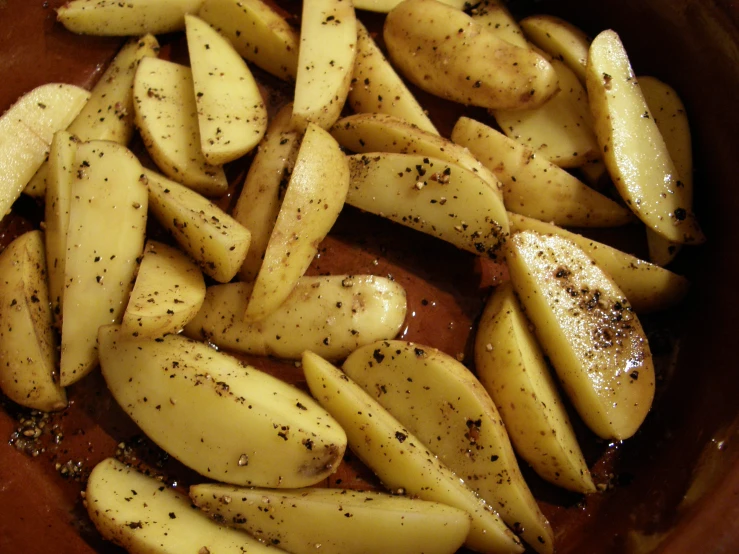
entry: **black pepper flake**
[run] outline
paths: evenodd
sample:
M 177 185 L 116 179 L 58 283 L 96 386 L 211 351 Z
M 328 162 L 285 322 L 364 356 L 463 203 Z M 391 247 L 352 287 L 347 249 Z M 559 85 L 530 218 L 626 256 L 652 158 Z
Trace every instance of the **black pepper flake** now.
M 375 349 L 373 353 L 373 357 L 377 363 L 382 363 L 385 357 L 385 355 L 381 353 L 380 349 Z
M 171 512 L 168 514 L 170 519 L 176 519 L 176 515 L 175 512 Z
M 683 221 L 687 218 L 687 213 L 685 209 L 681 208 L 676 208 L 674 212 L 674 215 L 677 221 Z
M 396 439 L 401 443 L 402 443 L 407 439 L 407 435 L 399 431 L 398 430 L 395 434 Z

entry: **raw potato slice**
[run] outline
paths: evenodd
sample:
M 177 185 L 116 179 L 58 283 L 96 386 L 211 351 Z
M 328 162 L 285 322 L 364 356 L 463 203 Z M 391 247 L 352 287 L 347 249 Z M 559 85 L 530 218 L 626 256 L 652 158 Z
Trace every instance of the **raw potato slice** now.
M 195 16 L 185 15 L 188 46 L 197 106 L 201 150 L 207 162 L 212 165 L 221 165 L 239 158 L 249 152 L 260 142 L 267 128 L 267 110 L 257 84 L 245 62 L 228 41 L 207 23 Z
M 275 76 L 287 81 L 294 81 L 297 71 L 299 44 L 299 35 L 278 12 L 261 0 L 205 0 L 197 15 L 213 26 L 232 43 L 237 52 L 249 61 Z
M 204 340 L 233 351 L 299 360 L 304 350 L 314 351 L 325 358 L 335 360 L 343 359 L 359 346 L 379 340 L 394 338 L 404 322 L 407 308 L 405 291 L 401 286 L 383 277 L 336 275 L 321 277 L 301 277 L 290 295 L 278 309 L 260 322 L 243 322 L 244 309 L 252 287 L 246 283 L 233 283 L 209 288 L 202 308 L 185 330 L 186 334 L 195 339 Z
M 508 232 L 507 214 L 501 200 L 488 184 L 472 172 L 439 159 L 418 155 L 386 153 L 370 153 L 348 156 L 351 173 L 351 184 L 347 198 L 347 203 L 361 209 L 381 216 L 406 226 L 442 239 L 462 249 L 477 254 L 484 254 L 495 260 Z
M 0 390 L 9 398 L 22 406 L 46 412 L 64 409 L 67 405 L 66 392 L 59 386 L 57 367 L 58 359 L 56 338 L 54 334 L 46 280 L 46 265 L 42 232 L 31 231 L 17 238 L 0 253 Z
M 60 131 L 55 134 L 51 147 L 48 164 L 49 170 L 48 185 L 45 191 L 45 212 L 44 216 L 46 256 L 47 264 L 49 297 L 51 302 L 52 315 L 55 327 L 60 331 L 65 283 L 65 270 L 67 250 L 67 237 L 73 182 L 76 169 L 76 158 L 78 141 L 66 131 Z
M 399 118 L 383 114 L 358 114 L 342 118 L 332 127 L 331 133 L 343 147 L 357 153 L 380 152 L 389 152 L 407 154 L 416 154 L 433 157 L 458 165 L 478 175 L 502 198 L 501 184 L 495 176 L 465 148 L 455 144 L 447 139 L 426 131 Z
M 601 438 L 622 440 L 631 437 L 640 426 L 650 409 L 654 394 L 655 378 L 652 356 L 642 327 L 625 296 L 599 266 L 573 242 L 555 235 L 545 236 L 529 230 L 513 234 L 505 246 L 511 281 L 522 304 L 535 328 L 536 336 L 555 369 L 566 392 L 582 419 Z
M 107 458 L 95 466 L 88 480 L 83 503 L 94 525 L 104 538 L 124 548 L 131 553 L 180 554 L 184 553 L 253 554 L 279 554 L 280 550 L 260 543 L 243 533 L 215 523 L 200 511 L 193 509 L 188 497 L 165 485 L 161 480 L 143 474 L 113 458 Z
M 484 0 L 471 10 L 470 14 L 473 19 L 488 31 L 493 33 L 500 38 L 516 46 L 523 48 L 530 48 L 518 24 L 503 2 L 499 0 Z
M 324 129 L 331 127 L 339 117 L 347 98 L 349 92 L 357 47 L 357 21 L 352 3 L 344 0 L 304 0 L 301 24 L 300 47 L 293 109 L 292 124 L 297 131 L 305 131 L 309 121 Z
M 587 88 L 594 117 L 596 134 L 609 173 L 617 189 L 632 211 L 651 229 L 672 242 L 697 244 L 706 241 L 692 210 L 692 192 L 682 182 L 657 126 L 648 108 L 632 70 L 625 50 L 617 34 L 612 31 L 603 31 L 591 43 L 587 72 Z
M 470 371 L 455 359 L 431 347 L 403 341 L 382 341 L 364 346 L 351 354 L 342 366 L 344 372 L 370 395 L 427 447 L 474 491 L 500 514 L 501 518 L 522 538 L 539 553 L 553 552 L 553 535 L 550 525 L 539 509 L 521 473 L 503 423 L 491 398 Z
M 60 374 L 62 386 L 68 386 L 82 378 L 96 366 L 98 359 L 97 333 L 99 326 L 118 322 L 123 315 L 143 248 L 148 204 L 146 187 L 141 178 L 142 168 L 135 156 L 123 146 L 107 141 L 92 141 L 78 145 L 70 206 L 65 267 L 65 288 L 63 301 Z
M 639 84 L 650 112 L 664 140 L 671 159 L 674 163 L 681 181 L 692 196 L 693 180 L 692 145 L 690 128 L 684 106 L 677 93 L 673 88 L 653 77 L 644 76 L 638 79 Z M 680 245 L 665 239 L 647 228 L 647 235 L 650 260 L 657 265 L 664 266 L 671 262 L 680 250 Z
M 219 282 L 227 282 L 233 279 L 244 260 L 250 244 L 250 232 L 234 219 L 203 196 L 154 172 L 145 169 L 143 173 L 148 185 L 151 212 L 172 235 L 182 249 L 196 261 L 204 273 Z
M 245 531 L 266 544 L 277 544 L 294 554 L 315 554 L 319 544 L 321 554 L 454 554 L 463 543 L 470 528 L 469 516 L 462 510 L 438 503 L 375 492 L 317 488 L 294 490 L 245 489 L 216 484 L 203 484 L 190 487 L 190 496 L 196 506 L 234 527 Z
M 218 196 L 224 194 L 228 185 L 223 168 L 208 164 L 201 150 L 196 99 L 191 68 L 156 58 L 144 58 L 140 63 L 134 81 L 135 121 L 147 150 L 161 171 L 170 178 L 204 195 Z
M 68 132 L 82 141 L 99 140 L 108 140 L 125 145 L 130 141 L 134 130 L 134 113 L 132 84 L 139 61 L 144 57 L 155 57 L 159 50 L 159 44 L 153 35 L 146 35 L 140 38 L 130 39 L 111 62 L 92 90 L 89 99 L 77 116 L 67 128 Z M 40 197 L 45 194 L 49 164 L 44 162 L 23 191 L 27 194 Z
M 188 13 L 196 13 L 204 0 L 125 0 L 125 2 L 117 0 L 73 0 L 57 8 L 57 18 L 66 28 L 75 33 L 95 35 L 118 36 L 167 33 L 184 29 L 184 16 Z
M 453 129 L 451 137 L 454 142 L 469 149 L 503 184 L 503 192 L 506 208 L 512 212 L 565 226 L 592 227 L 609 227 L 627 224 L 633 220 L 629 211 L 583 183 L 567 172 L 542 157 L 535 154 L 533 150 L 509 138 L 488 126 L 462 116 Z
M 342 153 L 338 144 L 328 133 L 313 123 L 309 123 L 298 153 L 296 162 L 275 224 L 245 314 L 246 321 L 258 321 L 276 310 L 286 299 L 315 256 L 318 246 L 333 226 L 345 202 L 349 185 L 349 170 L 346 156 Z
M 552 15 L 534 15 L 521 20 L 520 25 L 526 36 L 530 41 L 553 57 L 561 60 L 573 70 L 583 85 L 586 80 L 585 76 L 590 40 L 585 33 L 568 22 Z
M 389 490 L 404 492 L 422 499 L 446 504 L 466 511 L 472 519 L 470 532 L 465 542 L 466 547 L 484 554 L 496 554 L 524 552 L 519 539 L 508 529 L 495 512 L 440 461 L 412 434 L 370 396 L 338 369 L 312 352 L 306 351 L 303 356 L 302 366 L 312 395 L 338 420 L 347 433 L 349 447 L 380 479 Z
M 233 217 L 251 232 L 251 241 L 246 257 L 239 272 L 239 277 L 246 281 L 254 281 L 258 275 L 289 179 L 294 166 L 300 144 L 301 135 L 292 129 L 291 121 L 292 111 L 292 104 L 288 104 L 279 111 L 270 124 L 267 133 L 250 165 L 245 182 L 233 211 Z
M 355 8 L 358 9 L 382 13 L 387 13 L 403 1 L 401 0 L 355 0 L 353 3 Z M 469 4 L 467 0 L 438 0 L 443 3 L 461 10 L 465 8 Z
M 346 435 L 334 419 L 306 393 L 208 346 L 173 334 L 157 340 L 127 339 L 118 326 L 105 326 L 100 329 L 101 370 L 112 395 L 125 411 L 154 442 L 182 463 L 208 478 L 236 485 L 293 488 L 315 485 L 336 471 L 346 448 Z
M 640 313 L 654 312 L 666 309 L 679 303 L 687 293 L 690 286 L 689 281 L 684 277 L 609 246 L 550 224 L 527 217 L 509 213 L 509 219 L 512 232 L 529 230 L 548 235 L 558 235 L 575 243 L 593 259 L 601 269 L 610 276 L 625 295 L 635 312 Z
M 400 118 L 424 131 L 438 135 L 438 132 L 421 106 L 387 60 L 362 23 L 358 21 L 357 51 L 348 99 L 349 104 L 355 113 L 383 113 Z
M 64 84 L 46 84 L 38 87 L 23 96 L 0 117 L 0 220 L 4 217 L 46 158 L 55 133 L 66 128 L 77 115 L 87 101 L 90 93 L 80 87 Z
M 543 156 L 552 163 L 564 168 L 579 167 L 592 160 L 599 158 L 599 151 L 593 128 L 593 124 L 586 91 L 574 73 L 561 61 L 553 59 L 550 63 L 559 77 L 560 91 L 543 105 L 533 109 L 512 111 L 494 110 L 493 114 L 499 126 L 507 136 L 530 148 L 538 155 Z
M 496 288 L 486 305 L 475 338 L 475 365 L 477 376 L 499 409 L 506 429 L 517 453 L 544 479 L 554 484 L 576 492 L 587 493 L 595 492 L 595 486 L 571 425 L 544 357 L 514 294 L 512 286 L 509 282 Z
M 464 104 L 496 109 L 515 109 L 530 108 L 542 104 L 558 90 L 557 77 L 547 60 L 530 49 L 517 47 L 498 37 L 462 11 L 433 0 L 405 0 L 389 13 L 384 24 L 384 39 L 390 58 L 403 76 L 429 93 Z
M 202 273 L 195 263 L 178 250 L 165 244 L 150 240 L 146 245 L 141 263 L 131 296 L 122 319 L 121 332 L 140 338 L 158 338 L 170 333 L 178 333 L 196 315 L 202 304 L 206 293 L 206 288 Z

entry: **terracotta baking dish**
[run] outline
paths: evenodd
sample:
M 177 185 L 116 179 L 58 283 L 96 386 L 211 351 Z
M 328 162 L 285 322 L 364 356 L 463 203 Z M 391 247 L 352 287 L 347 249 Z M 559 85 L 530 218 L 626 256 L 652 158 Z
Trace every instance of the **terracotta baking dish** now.
M 739 375 L 733 352 L 739 327 L 739 290 L 733 278 L 739 273 L 739 259 L 731 253 L 739 240 L 736 215 L 739 211 L 739 191 L 734 184 L 739 173 L 739 110 L 735 109 L 739 78 L 739 3 L 729 0 L 602 0 L 598 1 L 512 0 L 510 6 L 516 13 L 550 13 L 562 16 L 591 33 L 610 27 L 620 34 L 640 75 L 652 74 L 675 86 L 685 102 L 692 125 L 696 165 L 696 210 L 709 238 L 705 247 L 684 250 L 674 267 L 694 282 L 688 299 L 676 309 L 646 319 L 660 371 L 657 402 L 640 433 L 622 444 L 608 444 L 579 429 L 596 480 L 604 491 L 586 498 L 557 491 L 526 470 L 533 490 L 555 530 L 557 553 L 739 552 L 739 448 L 737 444 Z M 70 390 L 71 406 L 63 413 L 47 418 L 32 417 L 4 401 L 0 410 L 0 553 L 69 553 L 120 552 L 118 548 L 103 542 L 89 523 L 79 495 L 85 475 L 100 459 L 116 454 L 134 463 L 143 462 L 183 487 L 199 479 L 148 442 L 111 399 L 100 376 L 96 372 Z M 431 344 L 451 354 L 469 354 L 470 331 L 491 283 L 506 276 L 501 266 L 479 264 L 472 257 L 395 226 L 350 210 L 325 242 L 311 272 L 369 272 L 392 275 L 409 290 L 409 317 L 402 338 Z M 0 0 L 0 112 L 20 95 L 41 83 L 59 81 L 91 86 L 121 43 L 117 40 L 74 36 L 55 23 L 54 9 L 62 0 Z M 38 223 L 41 212 L 35 202 L 22 198 L 0 225 L 1 245 Z M 372 476 L 350 460 L 327 484 L 331 486 L 377 486 Z M 300 385 L 300 373 L 292 366 L 254 359 L 250 361 Z M 435 101 L 431 110 L 444 130 L 460 113 L 459 108 Z M 644 252 L 638 229 L 625 229 L 617 240 L 638 252 Z M 180 39 L 167 37 L 165 52 L 176 59 L 184 53 Z M 228 169 L 235 188 L 243 181 L 243 163 Z M 282 88 L 272 79 L 264 79 L 278 101 Z M 298 3 L 288 2 L 285 9 L 297 13 Z M 25 437 L 37 426 L 41 437 Z M 368 17 L 371 26 L 380 18 Z

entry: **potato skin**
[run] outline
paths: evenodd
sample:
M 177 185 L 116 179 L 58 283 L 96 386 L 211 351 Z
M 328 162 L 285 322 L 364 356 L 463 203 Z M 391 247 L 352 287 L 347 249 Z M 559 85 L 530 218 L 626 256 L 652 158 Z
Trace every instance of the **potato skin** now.
M 463 12 L 434 0 L 405 0 L 388 14 L 384 27 L 384 39 L 391 59 L 402 74 L 422 89 L 438 96 L 464 104 L 496 109 L 512 109 L 531 108 L 542 104 L 558 90 L 558 80 L 553 68 L 545 58 L 533 51 L 515 46 L 496 36 Z

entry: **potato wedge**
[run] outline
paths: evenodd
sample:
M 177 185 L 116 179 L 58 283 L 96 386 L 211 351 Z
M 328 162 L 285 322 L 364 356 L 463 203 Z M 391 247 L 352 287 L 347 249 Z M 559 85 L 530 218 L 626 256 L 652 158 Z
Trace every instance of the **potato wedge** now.
M 187 336 L 209 342 L 236 352 L 299 360 L 304 350 L 311 350 L 328 359 L 335 360 L 343 359 L 358 347 L 377 340 L 394 338 L 404 322 L 407 308 L 405 291 L 401 286 L 386 278 L 366 275 L 335 275 L 316 277 L 302 276 L 283 304 L 273 313 L 258 322 L 243 322 L 243 316 L 252 286 L 247 283 L 233 283 L 208 288 L 204 305 L 184 331 Z
M 484 27 L 462 11 L 433 0 L 404 0 L 388 14 L 384 27 L 384 39 L 390 58 L 401 74 L 420 88 L 432 94 L 467 105 L 472 105 L 495 109 L 522 109 L 540 105 L 555 93 L 558 87 L 556 74 L 547 60 L 529 49 L 515 46 L 487 31 Z
M 346 157 L 330 134 L 313 123 L 309 123 L 298 152 L 297 157 L 282 204 L 265 252 L 264 260 L 257 277 L 245 313 L 246 321 L 258 321 L 276 310 L 286 299 L 315 256 L 319 244 L 328 233 L 336 220 L 344 204 L 349 186 L 349 170 Z
M 205 298 L 206 288 L 202 273 L 192 260 L 175 248 L 150 239 L 146 244 L 136 280 L 127 306 L 121 321 L 121 332 L 138 338 L 158 338 L 167 334 L 179 332 L 198 312 Z
M 674 163 L 681 181 L 692 195 L 693 184 L 692 144 L 690 128 L 685 108 L 678 94 L 672 87 L 653 77 L 646 76 L 637 78 L 650 112 L 663 138 L 670 157 Z M 653 231 L 647 229 L 647 236 L 650 260 L 657 265 L 664 266 L 671 262 L 680 250 L 680 245 L 665 239 Z
M 503 520 L 538 553 L 553 552 L 553 535 L 549 523 L 539 509 L 521 473 L 502 420 L 491 398 L 471 372 L 457 360 L 432 347 L 398 340 L 388 340 L 373 343 L 357 349 L 344 362 L 342 370 L 380 404 L 484 500 L 498 512 Z
M 245 259 L 239 272 L 240 279 L 247 281 L 254 281 L 259 273 L 265 253 L 296 159 L 302 136 L 292 129 L 291 121 L 292 113 L 292 104 L 288 104 L 281 109 L 271 122 L 266 135 L 249 167 L 245 182 L 233 211 L 233 217 L 251 232 L 251 242 Z
M 295 490 L 245 489 L 216 484 L 201 484 L 190 487 L 190 496 L 196 506 L 234 527 L 244 530 L 266 544 L 276 544 L 294 554 L 315 554 L 319 544 L 321 554 L 452 554 L 458 550 L 469 532 L 470 520 L 465 511 L 439 503 L 369 491 L 357 491 L 315 488 Z
M 349 105 L 357 113 L 383 113 L 400 118 L 424 131 L 438 135 L 439 133 L 423 109 L 376 44 L 363 24 L 358 20 L 357 51 L 348 98 Z
M 204 21 L 192 14 L 185 17 L 189 53 L 197 107 L 201 150 L 207 162 L 212 165 L 221 165 L 239 158 L 252 150 L 260 142 L 267 128 L 267 110 L 258 86 L 252 74 L 241 56 L 236 52 L 231 43 Z
M 406 226 L 442 239 L 464 250 L 495 259 L 508 232 L 507 214 L 501 200 L 488 184 L 472 172 L 439 159 L 413 154 L 369 153 L 348 156 L 352 182 L 347 197 L 347 203 L 361 209 L 381 216 Z
M 487 183 L 502 199 L 502 186 L 497 177 L 463 147 L 459 146 L 447 139 L 431 133 L 402 119 L 387 114 L 358 114 L 342 118 L 332 127 L 331 133 L 343 147 L 357 153 L 384 152 L 407 154 L 416 154 L 433 157 L 458 165 L 475 173 Z
M 346 436 L 339 424 L 306 393 L 213 348 L 178 335 L 169 335 L 159 340 L 139 340 L 127 338 L 118 326 L 102 326 L 99 334 L 101 369 L 109 389 L 118 403 L 152 440 L 171 455 L 189 467 L 208 478 L 239 485 L 285 488 L 303 487 L 318 483 L 336 470 L 346 448 Z
M 585 33 L 570 23 L 555 16 L 547 15 L 533 15 L 521 20 L 520 25 L 526 37 L 531 42 L 555 58 L 562 60 L 578 77 L 584 85 L 590 40 Z
M 96 366 L 98 359 L 97 331 L 99 326 L 119 322 L 125 309 L 143 248 L 148 206 L 146 186 L 141 179 L 142 168 L 135 156 L 123 146 L 107 141 L 92 141 L 78 145 L 69 214 L 69 227 L 67 233 L 67 252 L 65 264 L 65 287 L 63 301 L 60 374 L 63 387 L 72 384 L 82 378 Z
M 304 132 L 310 121 L 324 129 L 331 127 L 339 117 L 347 98 L 351 82 L 357 48 L 357 22 L 352 3 L 341 0 L 304 0 L 303 5 L 300 36 L 300 46 L 293 109 L 292 124 L 297 131 Z
M 595 191 L 564 170 L 535 154 L 533 150 L 509 138 L 490 127 L 466 117 L 461 117 L 453 129 L 451 137 L 454 142 L 469 149 L 502 182 L 505 205 L 509 211 L 560 225 L 586 227 L 606 227 L 622 225 L 633 221 L 629 211 L 607 197 Z
M 70 31 L 81 34 L 117 36 L 170 33 L 184 28 L 184 15 L 190 13 L 196 13 L 204 0 L 127 0 L 123 2 L 116 0 L 71 0 L 57 9 L 57 19 Z
M 585 252 L 571 241 L 555 235 L 544 236 L 532 231 L 524 231 L 512 235 L 506 245 L 506 257 L 513 286 L 535 329 L 536 336 L 555 369 L 564 389 L 580 416 L 592 431 L 602 438 L 622 440 L 634 435 L 648 413 L 654 396 L 655 376 L 649 344 L 639 321 L 625 296 L 615 284 Z
M 355 0 L 353 3 L 356 9 L 382 13 L 387 13 L 398 5 L 403 0 Z M 470 3 L 466 0 L 439 0 L 440 2 L 456 8 L 460 10 L 464 9 Z
M 243 533 L 215 523 L 200 511 L 194 510 L 188 497 L 165 485 L 161 480 L 141 473 L 113 458 L 107 458 L 95 466 L 88 480 L 83 503 L 94 525 L 104 538 L 124 548 L 131 553 L 181 554 L 186 552 L 199 553 L 209 552 L 222 554 L 278 554 L 281 550 L 262 544 Z
M 443 503 L 466 511 L 472 519 L 470 531 L 465 542 L 466 546 L 478 552 L 491 554 L 521 552 L 523 548 L 518 538 L 508 529 L 495 512 L 438 459 L 412 434 L 360 387 L 339 370 L 316 354 L 306 350 L 303 356 L 302 365 L 308 385 L 314 397 L 336 418 L 346 431 L 350 448 L 381 480 L 389 490 L 403 492 L 425 500 Z
M 150 34 L 139 38 L 130 39 L 117 54 L 91 91 L 89 99 L 67 128 L 68 132 L 83 141 L 96 140 L 109 140 L 124 145 L 129 142 L 134 131 L 134 112 L 132 86 L 134 76 L 140 59 L 144 57 L 155 57 L 159 50 L 159 45 L 155 37 Z M 29 182 L 23 192 L 29 195 L 39 197 L 44 196 L 47 184 L 49 165 L 46 161 Z
M 54 332 L 46 279 L 46 263 L 42 232 L 31 231 L 18 237 L 0 253 L 0 390 L 9 398 L 22 406 L 46 412 L 64 409 L 67 405 L 66 392 L 59 384 L 57 342 Z
M 90 93 L 80 87 L 64 84 L 46 84 L 38 87 L 23 96 L 0 117 L 0 185 L 0 220 L 10 211 L 12 205 L 44 162 L 48 153 L 55 133 L 66 128 L 77 115 L 89 98 Z
M 596 135 L 609 173 L 619 193 L 633 212 L 651 229 L 666 239 L 674 242 L 696 244 L 706 241 L 692 209 L 692 193 L 681 180 L 657 126 L 647 106 L 623 46 L 617 34 L 612 31 L 604 31 L 595 38 L 590 47 L 587 71 L 587 87 L 595 124 Z
M 587 493 L 595 492 L 595 487 L 568 416 L 539 346 L 519 305 L 510 282 L 496 288 L 486 305 L 475 336 L 475 369 L 480 382 L 489 393 L 499 410 L 506 429 L 517 453 L 544 479 L 554 484 L 576 492 Z
M 638 313 L 649 313 L 666 309 L 679 303 L 689 291 L 690 282 L 684 277 L 602 243 L 596 241 L 553 225 L 527 217 L 509 213 L 509 220 L 512 232 L 530 230 L 546 235 L 558 235 L 575 243 L 587 253 L 605 273 L 609 275 L 625 295 L 634 311 Z
M 502 0 L 483 0 L 470 11 L 471 17 L 488 31 L 493 33 L 500 38 L 516 46 L 523 48 L 530 48 L 518 24 Z
M 235 276 L 246 256 L 250 242 L 250 232 L 234 219 L 203 196 L 150 170 L 144 169 L 143 174 L 148 185 L 150 207 L 153 215 L 170 232 L 181 248 L 195 260 L 205 274 L 220 282 L 228 282 Z
M 191 68 L 156 58 L 143 58 L 135 75 L 133 88 L 135 112 L 135 121 L 147 150 L 161 171 L 170 178 L 205 195 L 217 196 L 225 193 L 228 184 L 222 167 L 209 165 L 202 152 L 195 92 Z
M 44 236 L 45 240 L 49 297 L 51 302 L 52 316 L 56 330 L 61 331 L 62 310 L 65 285 L 65 270 L 67 251 L 67 238 L 73 181 L 76 170 L 76 160 L 78 140 L 66 131 L 58 131 L 55 135 L 50 149 L 48 165 L 49 170 L 48 183 L 45 192 L 44 218 L 45 230 Z
M 592 118 L 585 89 L 569 66 L 554 58 L 550 63 L 559 77 L 560 90 L 544 104 L 536 108 L 524 110 L 493 110 L 492 113 L 500 127 L 507 136 L 530 148 L 535 152 L 560 167 L 569 168 L 581 166 L 600 157 L 598 145 L 594 134 Z
M 217 29 L 220 33 L 230 40 L 237 52 L 249 61 L 275 76 L 287 81 L 294 81 L 297 74 L 299 43 L 299 35 L 276 10 L 261 0 L 205 0 L 197 15 Z

